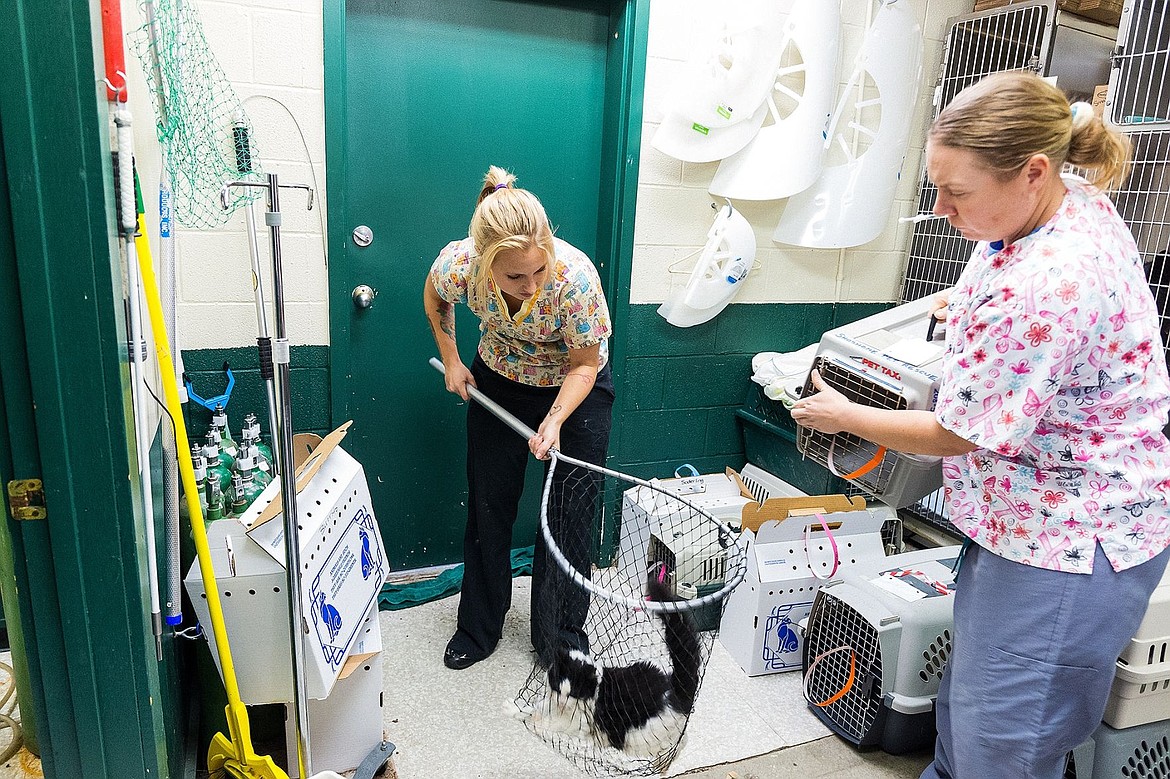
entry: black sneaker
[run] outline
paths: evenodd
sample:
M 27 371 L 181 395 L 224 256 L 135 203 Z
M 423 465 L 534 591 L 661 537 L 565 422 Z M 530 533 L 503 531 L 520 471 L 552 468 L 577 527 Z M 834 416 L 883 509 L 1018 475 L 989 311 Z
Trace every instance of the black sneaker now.
M 484 658 L 474 657 L 466 653 L 460 652 L 448 648 L 444 650 L 443 661 L 445 666 L 453 670 L 462 670 L 467 668 Z

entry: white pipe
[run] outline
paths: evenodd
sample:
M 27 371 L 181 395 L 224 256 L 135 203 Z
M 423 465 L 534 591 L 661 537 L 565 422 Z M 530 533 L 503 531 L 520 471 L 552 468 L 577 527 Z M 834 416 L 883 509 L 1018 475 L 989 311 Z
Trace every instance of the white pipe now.
M 174 430 L 169 426 L 164 426 L 161 434 L 163 455 L 164 521 L 166 544 L 166 597 L 163 617 L 167 625 L 174 627 L 182 623 L 181 599 L 179 502 L 180 480 L 178 470 L 177 447 Z M 181 379 L 181 355 L 178 347 L 176 306 L 177 290 L 174 242 L 174 222 L 171 211 L 172 195 L 165 150 L 161 155 L 159 191 L 159 254 L 163 316 L 176 368 L 176 385 L 182 387 L 181 402 L 186 400 L 185 387 Z
M 130 329 L 129 357 L 131 373 L 138 468 L 141 485 L 145 518 L 145 538 L 151 608 L 151 620 L 158 660 L 162 660 L 160 600 L 159 596 L 154 507 L 150 461 L 150 433 L 154 428 L 147 425 L 147 404 L 144 396 L 145 382 L 146 343 L 143 336 L 140 295 L 141 284 L 133 235 L 137 228 L 137 220 L 133 168 L 133 144 L 130 113 L 124 104 L 119 104 L 114 113 L 118 154 L 118 171 L 120 191 L 120 222 L 126 254 Z

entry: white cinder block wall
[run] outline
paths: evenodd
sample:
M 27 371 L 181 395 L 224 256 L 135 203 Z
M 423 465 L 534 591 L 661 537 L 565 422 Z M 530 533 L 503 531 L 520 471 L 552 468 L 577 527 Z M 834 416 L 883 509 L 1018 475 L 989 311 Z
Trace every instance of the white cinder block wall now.
M 329 343 L 329 328 L 324 233 L 326 221 L 322 9 L 320 3 L 291 0 L 195 0 L 208 44 L 253 124 L 255 145 L 264 171 L 278 174 L 281 184 L 309 184 L 317 191 L 312 211 L 307 211 L 303 192 L 281 189 L 281 249 L 288 336 L 293 345 L 320 345 Z M 177 228 L 176 252 L 179 266 L 177 317 L 180 348 L 189 349 L 254 346 L 257 330 L 244 211 L 239 209 L 221 228 L 200 230 Z M 141 65 L 134 53 L 128 53 L 131 107 L 134 116 L 136 159 L 144 190 L 152 239 L 157 239 L 157 187 L 160 163 L 153 113 Z M 267 274 L 265 294 L 272 309 L 271 262 L 261 199 L 255 208 L 261 233 L 260 260 Z M 136 0 L 123 0 L 123 23 L 126 34 L 146 23 Z M 275 326 L 270 312 L 269 329 Z
M 662 154 L 650 145 L 676 79 L 709 23 L 705 21 L 722 6 L 712 0 L 652 0 L 651 8 L 631 296 L 632 303 L 659 303 L 685 284 L 714 217 L 713 197 L 706 192 L 719 163 L 684 163 Z M 775 244 L 770 238 L 787 201 L 737 201 L 733 203 L 752 223 L 757 237 L 757 264 L 736 299 L 736 303 L 823 302 L 885 302 L 897 299 L 910 236 L 909 227 L 896 219 L 914 213 L 926 123 L 932 114 L 931 97 L 938 70 L 948 18 L 972 11 L 972 0 L 900 0 L 913 3 L 921 12 L 925 41 L 921 95 L 910 136 L 911 140 L 888 229 L 866 245 L 842 250 L 809 249 Z M 878 0 L 841 0 L 844 29 L 840 71 L 843 83 L 848 77 L 870 15 L 877 12 Z
M 303 198 L 293 190 L 282 193 L 282 248 L 289 335 L 293 344 L 329 344 L 329 329 L 325 241 L 325 180 L 322 9 L 319 3 L 290 0 L 195 0 L 208 42 L 253 123 L 255 142 L 265 170 L 278 173 L 282 182 L 312 184 L 318 192 L 313 212 L 305 212 Z M 715 215 L 706 189 L 718 165 L 681 163 L 656 151 L 649 143 L 662 115 L 664 98 L 694 45 L 703 16 L 719 12 L 716 0 L 652 0 L 636 225 L 630 300 L 634 303 L 659 303 L 684 282 Z M 948 17 L 971 11 L 972 0 L 900 0 L 920 5 L 926 41 L 920 104 L 889 230 L 867 245 L 844 250 L 814 250 L 773 244 L 770 238 L 785 201 L 735 203 L 756 228 L 759 260 L 737 302 L 884 302 L 896 299 L 910 233 L 896 218 L 914 213 L 921 148 Z M 242 210 L 221 228 L 205 230 L 178 229 L 178 327 L 181 347 L 189 350 L 253 345 L 256 329 L 247 241 Z M 131 108 L 135 116 L 136 157 L 146 196 L 149 225 L 157 225 L 158 146 L 153 131 L 154 118 L 141 68 L 134 54 L 129 54 Z M 844 79 L 878 0 L 841 0 L 845 30 L 842 71 Z M 145 22 L 136 0 L 123 0 L 124 29 L 128 33 Z M 267 231 L 262 231 L 261 260 L 268 269 Z

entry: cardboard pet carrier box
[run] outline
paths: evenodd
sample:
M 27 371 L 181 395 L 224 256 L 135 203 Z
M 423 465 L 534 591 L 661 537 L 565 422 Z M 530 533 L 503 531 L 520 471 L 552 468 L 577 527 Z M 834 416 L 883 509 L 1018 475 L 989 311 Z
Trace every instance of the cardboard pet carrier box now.
M 720 626 L 719 637 L 725 648 L 749 676 L 801 669 L 802 660 L 802 640 L 796 625 L 808 615 L 818 589 L 835 567 L 844 569 L 860 562 L 885 557 L 881 528 L 894 512 L 886 506 L 867 509 L 863 498 L 837 495 L 769 499 L 760 504 L 748 504 L 743 511 L 743 530 L 747 543 L 747 572 L 744 581 L 729 595 Z M 833 547 L 817 516 L 824 516 L 836 545 L 836 562 Z
M 322 700 L 308 700 L 307 705 L 310 738 L 310 758 L 315 770 L 326 767 L 335 772 L 346 772 L 357 768 L 372 749 L 382 743 L 384 702 L 383 660 L 377 607 L 375 603 L 362 629 L 354 649 L 347 659 L 330 695 Z M 287 761 L 290 779 L 297 779 L 295 752 L 296 736 L 291 703 L 286 706 L 286 740 L 291 756 Z
M 317 700 L 327 698 L 351 653 L 377 651 L 366 627 L 371 613 L 376 616 L 376 602 L 389 570 L 362 465 L 338 445 L 349 427 L 349 421 L 320 441 L 296 471 L 298 536 L 302 569 L 300 577 L 303 625 L 307 628 L 304 646 L 307 697 Z M 278 480 L 274 480 L 241 518 L 216 521 L 208 527 L 208 541 L 242 700 L 250 705 L 292 701 L 292 683 L 284 528 Z M 185 584 L 200 622 L 211 624 L 197 562 L 188 573 Z M 218 668 L 219 661 L 211 630 L 206 632 Z

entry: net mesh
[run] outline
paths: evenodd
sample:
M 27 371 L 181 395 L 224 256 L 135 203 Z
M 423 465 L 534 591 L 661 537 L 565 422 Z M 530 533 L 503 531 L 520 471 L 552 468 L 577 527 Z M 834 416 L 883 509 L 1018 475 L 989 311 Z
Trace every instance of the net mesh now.
M 744 550 L 731 529 L 685 499 L 611 471 L 602 472 L 554 457 L 545 485 L 543 513 L 556 547 L 549 547 L 539 535 L 533 571 L 534 635 L 538 658 L 514 701 L 527 728 L 584 772 L 594 776 L 655 775 L 665 771 L 680 750 L 693 699 L 697 695 L 731 586 L 741 580 L 745 569 Z M 601 673 L 598 695 L 584 698 L 565 696 L 550 688 L 550 673 L 561 679 L 558 668 L 566 654 L 557 647 L 581 650 Z M 671 600 L 663 603 L 669 614 L 659 615 L 644 600 L 649 576 L 663 580 Z M 665 634 L 667 620 L 686 620 L 672 658 Z M 665 710 L 661 701 L 669 698 L 679 705 Z M 618 725 L 615 720 L 634 725 L 630 730 Z M 643 663 L 661 671 L 647 673 Z M 652 727 L 638 727 L 653 719 Z
M 259 179 L 262 175 L 252 137 L 252 127 L 241 103 L 204 36 L 202 23 L 190 0 L 148 0 L 139 6 L 147 23 L 127 36 L 130 46 L 143 67 L 155 112 L 157 136 L 165 155 L 165 164 L 172 184 L 174 217 L 180 225 L 191 228 L 208 228 L 224 224 L 238 207 L 259 196 L 252 189 L 230 189 L 226 205 L 220 201 L 220 192 L 228 182 L 241 179 Z

